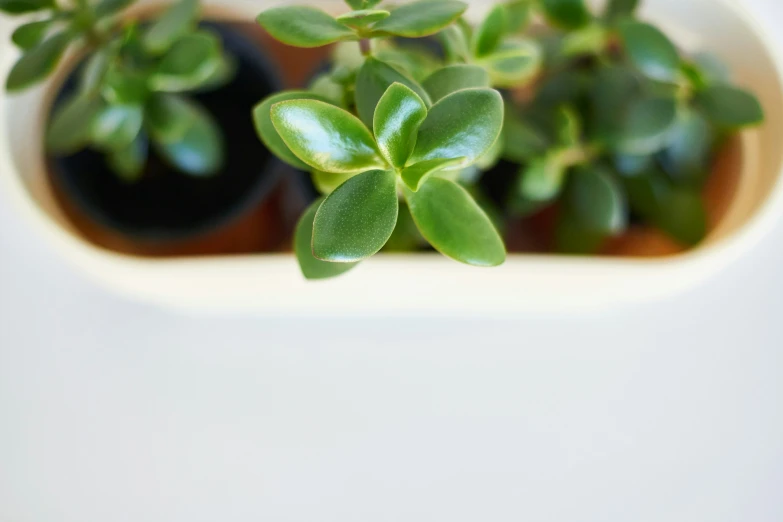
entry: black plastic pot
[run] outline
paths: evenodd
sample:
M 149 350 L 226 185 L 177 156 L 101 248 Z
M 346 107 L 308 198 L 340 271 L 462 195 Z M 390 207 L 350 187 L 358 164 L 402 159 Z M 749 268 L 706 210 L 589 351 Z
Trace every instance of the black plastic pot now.
M 215 232 L 252 213 L 258 215 L 258 219 L 291 219 L 291 216 L 274 217 L 275 212 L 296 214 L 299 209 L 286 208 L 288 204 L 308 197 L 287 193 L 299 190 L 299 184 L 290 182 L 285 174 L 292 172 L 268 151 L 257 137 L 252 120 L 252 107 L 262 99 L 280 88 L 278 77 L 258 43 L 242 33 L 239 26 L 221 23 L 203 23 L 219 34 L 227 51 L 238 61 L 238 72 L 231 83 L 217 90 L 191 95 L 219 121 L 225 139 L 226 160 L 222 172 L 207 178 L 192 177 L 177 171 L 166 163 L 152 150 L 143 178 L 135 183 L 122 182 L 108 167 L 101 152 L 87 149 L 70 156 L 50 158 L 50 173 L 55 192 L 69 215 L 77 214 L 76 221 L 89 221 L 87 228 L 96 226 L 137 244 L 154 245 L 189 241 Z M 75 88 L 78 66 L 64 83 L 55 102 L 55 107 Z M 277 209 L 266 212 L 257 210 L 274 195 Z M 270 223 L 270 229 L 286 225 Z M 272 240 L 266 248 L 275 248 Z

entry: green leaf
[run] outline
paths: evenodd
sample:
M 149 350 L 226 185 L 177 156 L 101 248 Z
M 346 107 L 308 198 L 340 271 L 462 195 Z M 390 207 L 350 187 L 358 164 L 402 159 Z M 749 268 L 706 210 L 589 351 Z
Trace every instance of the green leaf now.
M 622 133 L 618 143 L 619 151 L 626 154 L 650 154 L 661 150 L 668 144 L 671 138 L 671 133 L 677 120 L 677 111 L 676 102 L 673 98 L 658 97 L 654 98 L 642 98 L 634 101 L 629 107 L 622 129 Z
M 151 96 L 145 108 L 146 124 L 153 140 L 165 142 L 172 142 L 182 139 L 190 125 L 192 120 L 197 118 L 198 109 L 193 102 L 179 95 L 155 93 Z
M 368 128 L 372 128 L 376 108 L 379 101 L 388 88 L 395 83 L 400 83 L 411 89 L 424 101 L 427 106 L 431 105 L 430 97 L 423 88 L 416 82 L 389 65 L 377 59 L 370 57 L 365 61 L 358 74 L 355 91 L 355 102 L 359 116 Z
M 137 1 L 135 0 L 101 0 L 95 7 L 95 15 L 100 18 L 113 15 L 125 9 Z
M 463 2 L 452 0 L 424 0 L 403 5 L 393 10 L 388 18 L 379 22 L 373 27 L 374 31 L 403 37 L 416 38 L 432 35 L 440 31 L 458 19 L 467 10 L 467 5 Z
M 402 171 L 401 176 L 403 181 L 410 190 L 417 192 L 420 186 L 430 175 L 443 170 L 459 166 L 465 162 L 466 158 L 456 158 L 454 159 L 436 159 L 423 161 L 407 167 Z
M 523 85 L 534 78 L 542 64 L 542 54 L 538 45 L 533 40 L 507 40 L 494 52 L 479 59 L 477 63 L 486 68 L 489 73 L 494 86 L 511 88 Z
M 291 151 L 302 161 L 315 169 L 333 173 L 353 173 L 386 167 L 371 133 L 356 117 L 344 110 L 324 102 L 313 100 L 292 100 L 278 103 L 271 107 L 271 120 L 279 135 Z
M 309 166 L 297 157 L 288 147 L 280 136 L 272 123 L 270 111 L 272 106 L 283 101 L 298 100 L 316 100 L 326 102 L 327 100 L 318 95 L 305 91 L 286 91 L 271 95 L 254 107 L 253 112 L 254 123 L 258 135 L 266 147 L 278 158 L 297 169 L 304 170 L 309 170 Z
M 145 103 L 150 94 L 148 83 L 148 78 L 144 71 L 132 70 L 124 70 L 112 64 L 102 77 L 101 93 L 106 100 L 112 104 L 141 104 Z
M 421 235 L 410 213 L 407 203 L 402 200 L 400 206 L 397 223 L 394 232 L 387 242 L 382 251 L 394 253 L 415 251 L 427 243 Z
M 11 92 L 19 91 L 41 81 L 51 74 L 61 59 L 72 37 L 64 31 L 53 35 L 34 47 L 26 51 L 13 66 L 6 80 L 6 89 Z
M 655 222 L 657 226 L 675 240 L 687 246 L 694 246 L 703 240 L 707 234 L 707 215 L 703 199 L 697 191 L 684 188 L 673 188 L 662 201 Z
M 606 239 L 606 235 L 600 232 L 592 231 L 584 228 L 578 219 L 568 212 L 568 209 L 562 209 L 559 213 L 557 220 L 555 231 L 555 246 L 557 251 L 565 254 L 582 255 L 593 254 L 599 251 Z
M 148 155 L 148 140 L 145 134 L 141 131 L 131 143 L 122 148 L 110 151 L 106 156 L 107 162 L 112 170 L 123 180 L 130 183 L 137 181 L 141 178 Z
M 677 50 L 673 43 L 658 29 L 650 24 L 634 21 L 623 21 L 618 27 L 620 37 L 629 58 L 636 68 L 649 77 L 656 80 L 668 82 L 676 80 L 680 65 L 680 58 Z
M 311 178 L 318 192 L 324 195 L 329 195 L 341 185 L 349 179 L 357 175 L 356 173 L 344 174 L 337 174 L 314 170 L 311 173 Z
M 171 45 L 195 27 L 199 12 L 199 0 L 178 0 L 150 25 L 143 37 L 143 45 L 146 50 L 152 53 L 161 54 L 167 50 Z
M 605 169 L 597 166 L 590 166 L 577 169 L 571 174 L 566 191 L 566 200 L 571 216 L 576 219 L 580 227 L 589 231 L 610 235 L 616 234 L 624 230 L 627 225 L 627 204 L 621 187 Z
M 308 87 L 308 91 L 323 100 L 343 108 L 347 108 L 345 87 L 334 80 L 331 74 L 326 73 L 316 77 Z
M 144 111 L 140 105 L 108 105 L 99 112 L 92 121 L 91 136 L 93 143 L 111 150 L 121 149 L 130 145 L 138 135 L 142 128 Z
M 614 160 L 613 164 L 618 173 L 624 176 L 633 177 L 644 173 L 650 169 L 653 165 L 653 156 L 645 154 L 640 155 L 616 154 L 613 159 Z
M 19 26 L 12 34 L 11 39 L 14 44 L 21 49 L 26 50 L 38 45 L 43 39 L 48 29 L 54 20 L 44 20 L 42 21 L 32 22 Z
M 624 178 L 624 183 L 630 206 L 633 211 L 648 221 L 655 222 L 663 201 L 668 195 L 671 189 L 670 182 L 662 172 L 651 167 L 649 170 L 632 177 Z
M 706 89 L 698 94 L 696 100 L 697 105 L 703 110 L 708 119 L 718 126 L 725 129 L 736 129 L 759 124 L 763 122 L 764 118 L 763 110 L 757 98 L 752 94 L 744 90 L 726 85 L 715 85 Z
M 294 236 L 294 250 L 302 273 L 306 279 L 313 280 L 332 278 L 340 275 L 355 267 L 358 263 L 336 263 L 323 261 L 315 258 L 312 252 L 313 225 L 316 214 L 324 199 L 319 199 L 310 206 L 301 217 L 297 225 Z
M 659 161 L 662 167 L 675 182 L 698 187 L 702 185 L 709 174 L 713 148 L 716 140 L 710 125 L 702 115 L 691 109 L 686 109 L 681 111 L 670 136 L 669 146 L 660 154 Z
M 502 239 L 490 219 L 466 190 L 456 183 L 437 177 L 429 176 L 416 193 L 406 189 L 405 194 L 413 219 L 422 234 L 433 247 L 443 254 L 457 261 L 471 265 L 488 267 L 501 265 L 505 260 L 506 252 Z
M 591 139 L 609 147 L 614 147 L 621 138 L 630 103 L 637 98 L 640 88 L 640 84 L 635 74 L 629 69 L 619 66 L 601 67 L 596 73 L 589 93 L 590 103 L 589 116 L 586 121 L 588 125 L 588 133 Z
M 4 12 L 12 15 L 28 13 L 45 9 L 51 9 L 55 7 L 55 3 L 54 0 L 0 0 L 0 12 Z
M 503 158 L 516 163 L 524 163 L 544 153 L 548 147 L 547 139 L 543 132 L 528 121 L 519 117 L 510 107 L 507 107 L 502 138 L 503 140 Z
M 443 46 L 446 57 L 449 62 L 462 62 L 469 61 L 471 57 L 468 34 L 461 24 L 455 24 L 446 28 L 438 34 L 440 40 Z
M 390 65 L 399 70 L 418 82 L 422 81 L 436 71 L 443 67 L 443 61 L 433 50 L 423 45 L 400 44 L 391 39 L 375 39 L 373 51 L 375 58 Z
M 210 113 L 195 103 L 187 102 L 189 116 L 184 120 L 187 124 L 180 138 L 174 139 L 163 139 L 159 133 L 152 134 L 153 143 L 161 155 L 170 163 L 183 172 L 193 176 L 204 177 L 214 175 L 222 168 L 224 156 L 224 144 L 219 125 L 214 121 Z
M 286 44 L 297 47 L 306 48 L 320 47 L 325 45 L 343 40 L 356 39 L 354 31 L 337 21 L 325 11 L 313 7 L 303 6 L 293 6 L 289 7 L 279 7 L 266 10 L 257 17 L 257 22 L 276 39 Z
M 381 2 L 379 0 L 346 0 L 346 2 L 352 9 L 357 10 L 363 10 L 370 9 L 374 7 Z
M 640 0 L 609 0 L 605 13 L 605 19 L 609 21 L 615 21 L 618 19 L 632 16 L 638 7 Z
M 575 111 L 574 108 L 567 105 L 563 105 L 556 110 L 554 123 L 558 144 L 564 147 L 574 147 L 579 145 L 581 141 L 582 127 L 578 112 Z
M 356 262 L 369 257 L 381 250 L 393 232 L 397 221 L 399 207 L 396 186 L 396 174 L 390 171 L 372 170 L 358 175 L 349 179 L 328 196 L 318 210 L 314 219 L 312 247 L 315 257 L 324 261 L 339 262 Z
M 221 43 L 218 37 L 206 31 L 199 31 L 185 35 L 175 42 L 162 58 L 156 70 L 149 79 L 149 85 L 153 90 L 165 92 L 180 92 L 192 90 L 203 84 L 212 77 L 221 65 Z
M 393 83 L 379 101 L 375 112 L 373 129 L 379 150 L 388 163 L 397 169 L 403 169 L 415 146 L 417 137 L 417 131 L 427 115 L 427 107 L 419 96 L 409 88 L 399 83 Z
M 473 54 L 478 57 L 489 54 L 497 49 L 505 33 L 508 24 L 506 7 L 502 4 L 499 4 L 490 10 L 489 14 L 477 28 L 473 36 L 472 46 Z
M 390 12 L 383 10 L 360 10 L 347 13 L 337 17 L 336 20 L 340 23 L 353 28 L 359 28 L 364 29 L 390 16 Z
M 433 102 L 436 102 L 448 95 L 463 89 L 473 88 L 490 87 L 490 79 L 489 75 L 485 69 L 475 65 L 457 64 L 442 68 L 433 73 L 423 82 L 423 86 L 430 96 Z
M 545 15 L 549 22 L 554 25 L 564 29 L 576 29 L 588 24 L 591 20 L 591 16 L 583 0 L 541 0 L 541 4 Z
M 513 35 L 521 33 L 526 28 L 530 21 L 531 17 L 531 10 L 532 2 L 529 0 L 517 0 L 505 4 L 506 12 L 506 18 L 507 22 L 506 27 L 506 32 Z
M 110 62 L 113 57 L 113 53 L 107 48 L 104 48 L 95 52 L 87 58 L 80 75 L 80 83 L 79 87 L 82 92 L 89 93 L 97 93 L 101 87 L 102 82 L 108 71 Z
M 526 167 L 521 168 L 517 191 L 528 201 L 543 202 L 554 200 L 562 190 L 565 178 L 566 170 L 559 160 L 557 153 L 550 153 L 531 160 Z
M 77 95 L 70 98 L 57 106 L 46 128 L 46 148 L 50 153 L 62 155 L 70 155 L 89 145 L 92 120 L 102 107 L 102 101 L 96 97 Z
M 417 143 L 410 160 L 412 164 L 431 159 L 443 159 L 466 158 L 465 166 L 469 166 L 490 150 L 502 131 L 504 107 L 501 95 L 495 90 L 483 88 L 461 90 L 445 97 L 433 106 L 419 129 Z
M 605 28 L 601 25 L 596 23 L 569 33 L 563 38 L 561 52 L 566 57 L 575 57 L 583 55 L 599 55 L 605 50 L 609 42 L 609 34 Z

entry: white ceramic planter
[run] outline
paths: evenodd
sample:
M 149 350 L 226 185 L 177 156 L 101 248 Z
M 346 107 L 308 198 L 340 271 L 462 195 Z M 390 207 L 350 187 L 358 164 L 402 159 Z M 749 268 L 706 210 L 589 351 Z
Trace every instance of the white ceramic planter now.
M 673 294 L 704 281 L 754 245 L 770 229 L 783 206 L 783 146 L 783 85 L 780 59 L 737 0 L 645 0 L 644 16 L 660 24 L 686 50 L 707 50 L 721 56 L 731 68 L 738 83 L 758 94 L 768 117 L 764 127 L 744 134 L 742 175 L 739 190 L 726 217 L 703 245 L 685 254 L 652 260 L 512 255 L 504 266 L 492 270 L 466 267 L 436 255 L 380 256 L 367 261 L 348 275 L 335 280 L 313 283 L 304 281 L 291 255 L 266 255 L 165 260 L 130 257 L 103 250 L 84 241 L 61 214 L 46 183 L 41 140 L 44 118 L 52 97 L 52 82 L 18 96 L 0 98 L 0 176 L 5 193 L 9 193 L 34 228 L 44 235 L 59 253 L 102 285 L 133 298 L 169 306 L 207 310 L 318 314 L 400 314 L 422 312 L 432 314 L 511 314 L 524 310 L 589 308 L 649 300 Z M 18 53 L 9 44 L 12 21 L 7 18 L 0 19 L 0 77 L 5 78 Z M 208 1 L 211 7 L 230 7 L 231 14 L 250 21 L 259 11 L 277 2 L 260 3 L 243 0 Z M 474 1 L 469 15 L 478 16 L 490 2 Z

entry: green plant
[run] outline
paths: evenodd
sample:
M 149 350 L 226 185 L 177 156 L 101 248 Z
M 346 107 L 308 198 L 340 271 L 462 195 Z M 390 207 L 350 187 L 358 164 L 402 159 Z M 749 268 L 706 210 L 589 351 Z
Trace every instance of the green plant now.
M 151 143 L 164 159 L 183 172 L 196 176 L 212 175 L 220 169 L 223 161 L 223 145 L 220 130 L 210 114 L 187 94 L 194 91 L 215 88 L 231 80 L 234 71 L 231 58 L 224 53 L 220 39 L 210 31 L 197 26 L 199 0 L 180 0 L 146 25 L 131 17 L 120 15 L 136 0 L 101 0 L 95 3 L 79 0 L 68 6 L 49 0 L 0 0 L 0 11 L 14 15 L 33 14 L 36 20 L 20 25 L 12 35 L 13 41 L 23 52 L 10 72 L 6 82 L 6 89 L 11 92 L 22 91 L 51 75 L 69 47 L 88 57 L 81 68 L 77 88 L 57 105 L 46 132 L 46 148 L 53 154 L 71 154 L 89 146 L 105 153 L 108 164 L 123 179 L 133 181 L 141 177 Z
M 399 39 L 432 36 L 458 22 L 467 5 L 451 0 L 429 0 L 403 5 L 392 10 L 375 9 L 379 0 L 347 0 L 354 11 L 335 17 L 313 7 L 279 7 L 263 12 L 257 20 L 271 35 L 292 46 L 311 47 L 343 42 L 356 42 L 337 46 L 331 71 L 319 77 L 308 91 L 287 91 L 271 96 L 256 106 L 254 117 L 259 136 L 273 153 L 294 167 L 312 172 L 315 183 L 324 194 L 303 216 L 296 231 L 295 250 L 304 275 L 313 279 L 339 275 L 392 243 L 392 248 L 417 243 L 419 235 L 440 252 L 458 261 L 477 266 L 495 266 L 505 261 L 505 246 L 493 222 L 474 197 L 458 182 L 465 169 L 498 156 L 504 109 L 501 94 L 490 87 L 492 78 L 482 61 L 448 64 L 436 55 L 400 44 Z M 535 54 L 526 49 L 524 62 L 535 61 Z M 515 49 L 514 59 L 518 65 L 521 53 Z
M 730 84 L 728 74 L 715 58 L 703 55 L 684 56 L 660 30 L 635 18 L 638 0 L 611 0 L 601 16 L 594 16 L 581 0 L 541 0 L 537 6 L 551 27 L 536 39 L 545 50 L 545 62 L 534 81 L 519 86 L 510 98 L 518 101 L 507 104 L 503 157 L 522 166 L 510 196 L 509 207 L 520 216 L 557 204 L 559 212 L 555 241 L 560 251 L 579 253 L 595 252 L 607 237 L 623 233 L 633 218 L 653 225 L 684 245 L 696 245 L 707 233 L 707 217 L 701 191 L 710 174 L 716 152 L 736 130 L 761 123 L 763 112 L 755 96 Z

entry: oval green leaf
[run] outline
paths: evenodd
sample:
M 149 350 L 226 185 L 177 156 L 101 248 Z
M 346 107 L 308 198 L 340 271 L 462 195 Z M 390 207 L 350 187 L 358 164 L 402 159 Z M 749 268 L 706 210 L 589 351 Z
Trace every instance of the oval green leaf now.
M 153 90 L 163 92 L 180 92 L 192 90 L 200 86 L 212 78 L 221 65 L 221 57 L 222 47 L 219 38 L 206 31 L 198 31 L 184 36 L 176 41 L 162 58 L 156 70 L 149 79 L 149 85 Z
M 544 202 L 553 200 L 562 190 L 565 178 L 566 170 L 559 160 L 557 154 L 552 153 L 532 159 L 527 166 L 521 169 L 518 185 L 519 194 L 527 201 Z
M 350 178 L 328 196 L 318 210 L 314 220 L 312 246 L 314 256 L 320 260 L 343 263 L 360 261 L 369 257 L 381 250 L 393 232 L 397 221 L 399 206 L 396 187 L 396 174 L 390 171 L 374 170 Z
M 618 143 L 618 151 L 622 153 L 636 155 L 656 153 L 666 147 L 671 138 L 671 133 L 677 121 L 677 107 L 675 98 L 657 97 L 655 98 L 641 98 L 630 104 L 622 128 Z
M 7 13 L 13 15 L 35 12 L 39 10 L 48 9 L 55 7 L 55 3 L 54 0 L 0 0 L 0 12 Z
M 259 137 L 266 147 L 277 157 L 295 168 L 302 170 L 309 170 L 309 166 L 297 157 L 288 147 L 278 133 L 271 120 L 271 107 L 279 102 L 294 100 L 316 100 L 324 102 L 328 102 L 325 98 L 307 91 L 285 91 L 270 96 L 258 104 L 253 110 L 253 117 L 256 130 Z
M 502 97 L 497 91 L 490 89 L 463 89 L 443 98 L 431 108 L 425 120 L 420 127 L 416 146 L 410 160 L 411 164 L 432 159 L 451 159 L 465 157 L 467 167 L 489 151 L 499 137 L 502 129 L 504 110 Z
M 623 21 L 618 27 L 620 37 L 629 58 L 636 68 L 650 78 L 661 81 L 675 81 L 680 67 L 680 59 L 678 51 L 672 42 L 658 29 L 652 25 L 636 21 Z
M 609 21 L 614 21 L 621 18 L 632 16 L 638 7 L 640 0 L 609 0 L 605 12 L 605 19 Z
M 6 80 L 6 89 L 11 92 L 19 91 L 41 81 L 51 73 L 60 61 L 72 37 L 64 31 L 51 36 L 39 44 L 26 51 L 13 66 Z
M 418 191 L 420 186 L 430 175 L 443 170 L 459 166 L 465 162 L 467 158 L 457 158 L 453 159 L 436 159 L 423 161 L 410 166 L 404 169 L 401 174 L 401 178 L 408 188 L 413 191 Z
M 548 21 L 554 25 L 564 29 L 577 29 L 589 23 L 592 18 L 585 4 L 584 0 L 541 0 L 541 5 Z
M 381 157 L 372 134 L 356 117 L 344 110 L 324 102 L 313 100 L 292 100 L 278 103 L 271 107 L 271 120 L 278 133 L 287 146 L 298 158 L 311 167 L 325 172 L 336 173 L 353 173 L 387 167 Z
M 354 31 L 337 21 L 323 10 L 307 6 L 292 6 L 288 7 L 279 7 L 266 10 L 257 17 L 257 22 L 276 39 L 286 44 L 297 47 L 306 48 L 318 47 L 346 39 L 357 39 Z
M 712 128 L 703 116 L 694 109 L 681 110 L 671 134 L 668 147 L 659 155 L 659 161 L 664 170 L 675 182 L 697 187 L 702 185 L 709 174 L 713 148 L 716 140 Z
M 566 191 L 566 202 L 571 216 L 576 219 L 580 227 L 589 231 L 610 235 L 616 234 L 626 229 L 628 216 L 626 200 L 622 189 L 609 172 L 600 167 L 592 166 L 577 169 L 571 174 Z
M 389 17 L 373 26 L 373 31 L 411 38 L 417 38 L 432 35 L 440 31 L 458 19 L 467 10 L 467 5 L 463 2 L 452 0 L 424 0 L 403 5 L 394 9 Z
M 106 156 L 107 162 L 112 170 L 123 180 L 130 183 L 140 180 L 148 155 L 148 140 L 146 134 L 141 131 L 130 144 L 122 148 L 110 151 Z
M 183 172 L 193 176 L 204 177 L 216 174 L 223 167 L 224 153 L 223 137 L 219 126 L 214 120 L 211 114 L 195 103 L 190 104 L 191 115 L 183 134 L 177 139 L 170 141 L 162 141 L 153 136 L 153 142 L 160 154 L 170 163 Z
M 143 108 L 138 105 L 109 105 L 104 108 L 92 119 L 91 138 L 96 145 L 112 150 L 122 149 L 129 146 L 135 139 L 141 130 L 143 122 Z
M 56 108 L 46 130 L 46 147 L 49 152 L 54 154 L 69 155 L 74 153 L 88 145 L 90 140 L 92 121 L 102 107 L 102 102 L 98 97 L 82 95 L 76 95 L 65 101 Z
M 177 40 L 188 32 L 195 26 L 199 12 L 199 0 L 178 0 L 150 25 L 143 36 L 142 43 L 146 50 L 152 53 L 163 53 Z
M 738 88 L 726 85 L 715 85 L 706 89 L 698 94 L 696 100 L 697 105 L 701 108 L 706 116 L 716 125 L 725 129 L 736 129 L 759 124 L 763 122 L 764 118 L 763 110 L 758 100 L 753 94 Z
M 26 50 L 38 45 L 43 39 L 48 29 L 54 20 L 43 20 L 24 24 L 18 27 L 12 34 L 11 39 L 14 44 L 21 49 Z
M 498 266 L 505 261 L 506 251 L 502 240 L 491 220 L 465 189 L 451 181 L 431 176 L 420 187 L 416 193 L 406 189 L 405 195 L 413 218 L 419 230 L 428 242 L 441 253 L 457 261 L 471 265 L 485 267 Z
M 100 18 L 113 15 L 125 9 L 134 3 L 137 0 L 101 0 L 95 7 L 95 15 Z
M 379 4 L 381 0 L 346 0 L 346 2 L 352 9 L 357 10 L 363 10 L 370 9 Z
M 373 128 L 379 150 L 388 163 L 397 169 L 404 167 L 415 146 L 419 127 L 427 115 L 427 107 L 418 95 L 409 88 L 399 83 L 393 83 L 379 101 L 375 112 Z
M 476 29 L 473 35 L 472 46 L 473 54 L 479 58 L 494 51 L 499 45 L 506 31 L 508 22 L 506 6 L 502 4 L 498 4 L 492 8 L 487 16 Z
M 476 65 L 456 64 L 439 69 L 424 80 L 423 86 L 430 96 L 433 102 L 436 102 L 448 95 L 463 89 L 474 88 L 490 87 L 490 79 L 489 75 L 485 69 Z
M 311 280 L 327 279 L 338 276 L 354 268 L 359 263 L 338 263 L 322 261 L 314 257 L 312 250 L 313 226 L 316 214 L 324 199 L 319 199 L 310 206 L 301 217 L 297 225 L 294 236 L 294 249 L 300 269 L 306 279 Z
M 478 63 L 487 69 L 490 75 L 493 86 L 510 88 L 519 87 L 532 80 L 539 71 L 542 64 L 543 55 L 537 43 L 531 40 L 524 40 L 519 39 L 505 41 L 496 51 L 480 59 Z
M 359 116 L 368 128 L 373 128 L 374 115 L 378 102 L 392 84 L 400 83 L 411 89 L 424 101 L 427 106 L 431 105 L 431 100 L 423 87 L 413 80 L 386 63 L 371 57 L 366 59 L 359 72 L 357 77 L 355 91 L 355 103 Z
M 383 10 L 360 10 L 347 13 L 337 17 L 336 20 L 345 25 L 354 28 L 359 28 L 364 29 L 390 16 L 390 12 Z

